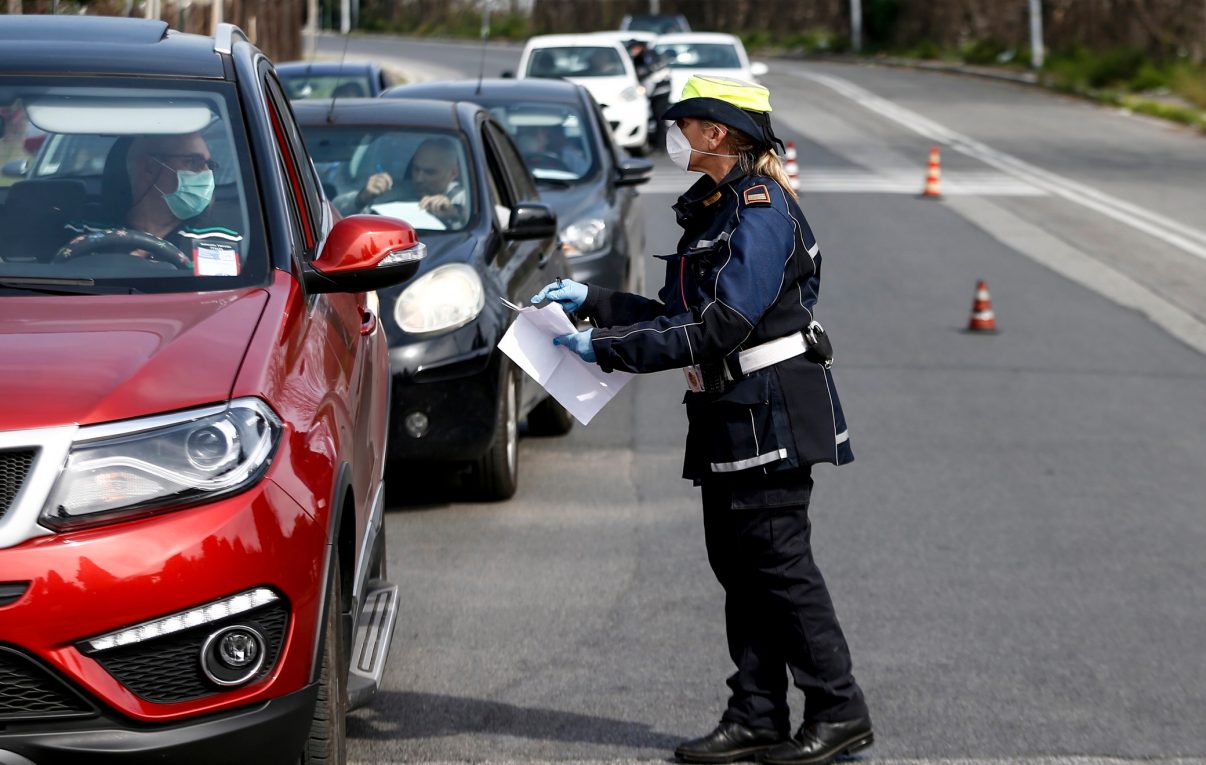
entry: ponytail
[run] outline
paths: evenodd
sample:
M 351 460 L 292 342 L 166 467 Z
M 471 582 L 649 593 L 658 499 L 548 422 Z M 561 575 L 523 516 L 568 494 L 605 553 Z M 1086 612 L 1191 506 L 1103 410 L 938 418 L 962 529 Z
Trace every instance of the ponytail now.
M 737 165 L 745 175 L 761 175 L 770 178 L 780 185 L 789 198 L 795 198 L 796 193 L 792 188 L 791 181 L 778 156 L 772 148 L 762 149 L 745 133 L 723 124 L 727 132 L 727 141 L 731 152 L 738 155 Z M 705 120 L 702 123 L 706 126 L 721 127 L 718 123 Z

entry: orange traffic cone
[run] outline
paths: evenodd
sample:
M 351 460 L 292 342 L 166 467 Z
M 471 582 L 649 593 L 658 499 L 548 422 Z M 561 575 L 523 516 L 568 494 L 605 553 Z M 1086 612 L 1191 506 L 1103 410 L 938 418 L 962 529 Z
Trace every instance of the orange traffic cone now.
M 991 297 L 984 281 L 980 280 L 977 284 L 975 296 L 972 308 L 967 332 L 995 333 L 997 329 L 995 315 L 992 306 Z
M 932 146 L 930 151 L 927 174 L 924 189 L 922 193 L 922 197 L 941 197 L 940 183 L 941 176 L 939 148 L 936 146 Z
M 798 163 L 797 160 L 797 151 L 794 142 L 788 141 L 785 145 L 785 154 L 781 161 L 785 171 L 789 178 L 792 189 L 798 192 L 800 188 Z

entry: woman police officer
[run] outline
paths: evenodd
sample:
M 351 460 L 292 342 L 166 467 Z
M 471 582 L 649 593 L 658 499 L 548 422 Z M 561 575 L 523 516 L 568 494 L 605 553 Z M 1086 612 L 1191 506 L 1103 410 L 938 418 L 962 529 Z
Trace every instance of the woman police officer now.
M 729 78 L 694 76 L 663 119 L 676 121 L 667 132 L 667 154 L 681 169 L 705 173 L 673 206 L 683 232 L 676 254 L 666 257 L 666 280 L 658 301 L 565 280 L 545 287 L 532 301 L 554 300 L 595 326 L 554 340 L 605 369 L 643 373 L 683 367 L 689 384 L 685 399 L 689 423 L 683 476 L 701 486 L 708 560 L 724 590 L 727 640 L 736 671 L 727 681 L 732 693 L 718 727 L 706 736 L 682 743 L 674 752 L 680 760 L 696 763 L 723 763 L 756 757 L 771 765 L 817 765 L 868 746 L 873 739 L 867 707 L 852 673 L 849 652 L 823 578 L 812 557 L 808 511 L 814 462 L 844 464 L 854 459 L 830 369 L 829 343 L 812 314 L 819 290 L 820 251 L 775 153 L 767 89 Z M 805 696 L 804 724 L 791 739 L 785 666 Z

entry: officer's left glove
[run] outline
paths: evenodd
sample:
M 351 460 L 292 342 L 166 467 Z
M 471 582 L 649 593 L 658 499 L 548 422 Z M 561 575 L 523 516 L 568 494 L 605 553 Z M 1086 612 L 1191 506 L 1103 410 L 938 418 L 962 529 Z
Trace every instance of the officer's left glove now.
M 545 286 L 541 291 L 531 298 L 532 304 L 537 304 L 547 299 L 559 303 L 568 314 L 578 311 L 586 300 L 588 293 L 587 285 L 568 279 L 559 279 Z
M 554 345 L 566 346 L 570 350 L 577 354 L 585 361 L 594 363 L 597 359 L 591 341 L 592 329 L 586 330 L 555 337 L 553 341 Z

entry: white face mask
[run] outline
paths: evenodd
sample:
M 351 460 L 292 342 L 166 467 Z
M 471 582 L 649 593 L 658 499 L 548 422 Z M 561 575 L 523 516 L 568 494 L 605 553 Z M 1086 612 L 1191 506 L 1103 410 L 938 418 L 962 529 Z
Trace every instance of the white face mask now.
M 737 154 L 719 154 L 700 150 L 693 147 L 675 122 L 668 127 L 666 135 L 666 152 L 671 161 L 685 171 L 689 171 L 690 160 L 692 152 L 719 157 L 737 157 Z

